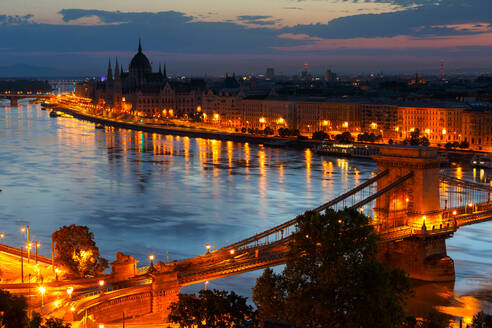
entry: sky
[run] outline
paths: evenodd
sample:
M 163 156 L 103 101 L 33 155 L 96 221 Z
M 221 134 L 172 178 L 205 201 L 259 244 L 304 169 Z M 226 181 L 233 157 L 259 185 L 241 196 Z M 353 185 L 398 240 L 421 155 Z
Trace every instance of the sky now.
M 109 56 L 114 62 L 116 55 L 126 68 L 134 53 L 141 37 L 144 50 L 156 70 L 160 63 L 166 65 L 170 74 L 199 76 L 232 73 L 263 73 L 267 67 L 274 67 L 277 73 L 292 74 L 301 71 L 306 62 L 313 73 L 321 73 L 328 69 L 343 73 L 412 73 L 418 71 L 438 74 L 442 58 L 448 73 L 467 72 L 492 72 L 492 0 L 241 0 L 77 0 L 1 0 L 0 5 L 0 66 L 25 65 L 53 68 L 54 72 L 77 75 L 96 75 L 105 71 Z

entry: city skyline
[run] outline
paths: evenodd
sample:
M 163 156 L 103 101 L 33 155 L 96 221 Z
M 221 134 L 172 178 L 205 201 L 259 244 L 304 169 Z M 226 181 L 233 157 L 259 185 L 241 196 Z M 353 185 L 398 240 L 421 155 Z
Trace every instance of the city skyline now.
M 492 46 L 492 27 L 487 8 L 492 9 L 492 4 L 484 0 L 448 1 L 405 0 L 351 1 L 274 1 L 267 4 L 252 1 L 242 4 L 219 1 L 172 3 L 163 4 L 156 1 L 142 1 L 137 4 L 127 1 L 98 3 L 94 1 L 85 2 L 44 0 L 41 5 L 34 7 L 27 3 L 8 0 L 0 4 L 0 31 L 4 41 L 0 58 L 5 66 L 20 64 L 56 68 L 58 74 L 81 75 L 101 74 L 105 69 L 101 59 L 118 56 L 125 67 L 135 50 L 134 40 L 140 37 L 155 69 L 159 63 L 167 63 L 171 74 L 202 75 L 220 75 L 226 72 L 249 73 L 261 73 L 268 67 L 275 67 L 277 73 L 292 74 L 302 71 L 304 63 L 308 63 L 310 71 L 317 72 L 332 69 L 343 73 L 366 72 L 405 73 L 419 71 L 439 73 L 441 58 L 445 60 L 446 72 L 489 72 L 492 65 L 492 59 L 486 55 Z

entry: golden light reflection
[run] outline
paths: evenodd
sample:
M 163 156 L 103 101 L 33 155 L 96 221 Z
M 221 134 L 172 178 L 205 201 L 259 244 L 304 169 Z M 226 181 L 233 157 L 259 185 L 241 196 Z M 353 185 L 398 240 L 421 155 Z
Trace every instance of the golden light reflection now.
M 456 174 L 456 178 L 461 179 L 462 179 L 463 175 L 462 169 L 461 167 L 457 167 Z
M 312 152 L 309 148 L 305 150 L 305 154 L 306 172 L 306 183 L 309 185 L 311 182 L 311 168 L 312 156 Z
M 250 159 L 250 148 L 248 143 L 245 143 L 244 145 L 245 163 L 245 169 L 246 173 L 249 173 Z M 248 176 L 247 174 L 246 179 L 249 179 L 249 175 Z
M 184 153 L 185 157 L 185 161 L 188 162 L 189 162 L 190 144 L 190 138 L 188 137 L 184 137 L 183 140 Z M 189 164 L 187 162 L 187 169 L 189 166 Z
M 234 154 L 234 145 L 232 141 L 227 141 L 227 148 L 228 160 L 229 168 L 231 169 L 233 165 L 232 165 Z
M 266 198 L 267 185 L 266 180 L 265 159 L 265 152 L 264 150 L 260 150 L 259 152 L 258 150 L 259 167 L 260 171 L 260 178 L 259 183 L 260 195 L 262 198 Z

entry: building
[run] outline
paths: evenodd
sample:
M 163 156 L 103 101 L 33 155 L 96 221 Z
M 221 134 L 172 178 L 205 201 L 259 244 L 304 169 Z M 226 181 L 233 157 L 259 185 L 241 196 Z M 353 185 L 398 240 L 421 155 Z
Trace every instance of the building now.
M 142 46 L 139 41 L 137 54 L 132 59 L 126 72 L 121 65 L 120 67 L 117 58 L 114 68 L 114 75 L 110 60 L 109 62 L 106 76 L 99 81 L 94 80 L 82 83 L 75 88 L 78 96 L 91 98 L 101 108 L 114 113 L 127 112 L 140 117 L 154 118 L 161 117 L 172 117 L 178 115 L 188 115 L 194 113 L 197 107 L 202 104 L 202 98 L 206 91 L 206 86 L 204 80 L 192 80 L 187 82 L 169 81 L 165 65 L 163 71 L 160 66 L 158 72 L 153 72 L 150 62 L 142 50 Z

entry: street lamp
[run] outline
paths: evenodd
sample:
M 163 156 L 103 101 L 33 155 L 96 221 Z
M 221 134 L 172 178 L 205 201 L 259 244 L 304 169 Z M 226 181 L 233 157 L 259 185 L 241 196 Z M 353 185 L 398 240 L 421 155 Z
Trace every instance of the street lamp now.
M 38 247 L 42 246 L 41 245 L 39 242 L 35 241 L 35 264 L 37 264 L 38 260 Z
M 66 291 L 67 291 L 67 295 L 68 294 L 70 299 L 72 298 L 72 294 L 74 290 L 74 288 L 72 287 L 68 287 Z
M 30 229 L 28 224 L 26 227 L 22 227 L 21 230 L 21 232 L 25 232 L 26 234 L 26 241 L 29 246 L 30 242 L 30 238 L 29 237 L 30 233 Z M 29 247 L 27 251 L 28 253 L 28 264 L 30 260 L 30 249 Z
M 235 254 L 235 250 L 233 249 L 231 249 L 230 252 L 231 255 L 234 255 Z
M 150 266 L 153 267 L 153 261 L 155 258 L 155 257 L 152 253 L 150 256 L 149 254 Z
M 103 292 L 103 286 L 105 285 L 105 281 L 104 280 L 100 280 L 99 283 L 100 288 L 101 286 L 101 295 Z
M 207 253 L 211 252 L 210 251 L 211 245 L 210 244 L 206 244 L 205 246 L 207 250 Z
M 0 237 L 2 240 L 5 236 L 4 233 L 0 233 Z

